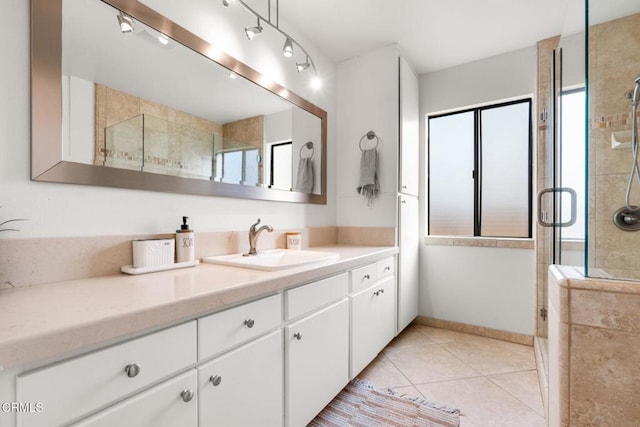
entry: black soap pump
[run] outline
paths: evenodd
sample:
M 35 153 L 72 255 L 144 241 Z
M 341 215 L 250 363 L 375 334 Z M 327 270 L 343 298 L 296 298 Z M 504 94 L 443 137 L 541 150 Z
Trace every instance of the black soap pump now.
M 178 231 L 176 230 L 175 242 L 176 252 L 176 262 L 180 263 L 183 262 L 193 262 L 195 258 L 194 234 L 187 223 L 188 217 L 186 216 L 182 216 L 183 223 Z

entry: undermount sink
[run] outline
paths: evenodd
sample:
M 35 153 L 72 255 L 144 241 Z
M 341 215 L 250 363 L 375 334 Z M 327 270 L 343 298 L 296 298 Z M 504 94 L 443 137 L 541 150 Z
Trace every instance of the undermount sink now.
M 245 256 L 241 254 L 207 257 L 203 258 L 203 262 L 217 264 L 261 270 L 272 271 L 287 269 L 308 265 L 338 260 L 340 254 L 327 252 L 279 249 L 259 251 L 257 255 L 251 256 Z

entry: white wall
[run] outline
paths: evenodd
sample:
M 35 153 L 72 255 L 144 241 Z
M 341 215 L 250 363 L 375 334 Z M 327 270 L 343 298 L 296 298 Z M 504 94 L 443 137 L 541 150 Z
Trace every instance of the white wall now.
M 25 218 L 29 220 L 18 225 L 22 231 L 1 233 L 0 238 L 17 238 L 161 233 L 175 230 L 182 215 L 189 215 L 192 227 L 197 231 L 245 229 L 258 217 L 277 228 L 328 225 L 336 225 L 335 115 L 336 107 L 335 65 L 303 38 L 299 38 L 316 61 L 322 81 L 322 89 L 315 91 L 309 87 L 309 74 L 295 72 L 295 67 L 285 63 L 281 53 L 282 41 L 266 37 L 262 44 L 250 45 L 243 32 L 247 16 L 233 15 L 217 1 L 188 2 L 192 8 L 175 17 L 184 26 L 201 30 L 216 30 L 210 35 L 217 46 L 328 111 L 328 202 L 326 206 L 257 201 L 85 186 L 36 182 L 30 181 L 30 113 L 29 2 L 22 0 L 3 1 L 3 12 L 0 17 L 0 56 L 3 64 L 0 70 L 0 204 L 0 218 Z M 158 0 L 158 6 L 177 8 L 184 3 Z M 292 35 L 300 36 L 291 29 Z M 290 28 L 282 22 L 284 29 Z
M 535 251 L 531 249 L 513 249 L 455 246 L 440 246 L 422 245 L 420 251 L 420 315 L 526 334 L 534 335 L 535 289 Z M 420 76 L 421 141 L 426 141 L 425 119 L 427 114 L 533 94 L 535 90 L 536 52 L 535 46 L 475 62 Z M 426 143 L 421 145 L 420 168 L 421 191 L 420 204 L 421 230 L 426 233 Z
M 398 98 L 398 58 L 400 53 L 395 44 L 342 62 L 338 66 L 338 146 L 339 154 L 337 159 L 338 171 L 338 225 L 347 226 L 395 227 L 396 223 L 399 103 Z M 361 152 L 359 146 L 360 139 L 371 129 L 379 136 L 378 156 L 380 192 L 372 206 L 367 206 L 367 200 L 357 193 Z M 373 148 L 376 139 L 369 141 L 366 137 L 363 142 L 363 148 Z

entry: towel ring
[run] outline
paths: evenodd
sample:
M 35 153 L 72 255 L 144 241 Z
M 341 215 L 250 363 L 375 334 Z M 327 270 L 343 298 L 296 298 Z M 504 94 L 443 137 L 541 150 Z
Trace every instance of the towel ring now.
M 379 138 L 375 133 L 374 131 L 368 131 L 360 140 L 359 145 L 360 151 L 364 151 L 362 144 L 362 143 L 366 136 L 367 140 L 371 140 L 376 137 L 376 145 L 372 148 L 375 149 L 378 147 L 379 143 Z
M 301 146 L 299 152 L 299 156 L 301 159 L 306 158 L 312 158 L 314 154 L 314 145 L 312 141 L 310 141 L 305 144 Z M 302 151 L 305 147 L 311 150 L 311 154 L 307 157 L 303 157 L 302 155 Z

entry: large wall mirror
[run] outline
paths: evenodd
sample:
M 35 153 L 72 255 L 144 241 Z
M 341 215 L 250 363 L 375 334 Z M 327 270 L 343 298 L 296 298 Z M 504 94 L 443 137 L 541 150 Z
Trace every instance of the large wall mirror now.
M 326 140 L 327 118 L 326 112 L 221 51 L 137 0 L 32 0 L 32 180 L 109 186 L 160 191 L 322 204 L 326 203 Z M 120 24 L 123 19 L 133 23 L 132 31 L 124 31 Z

